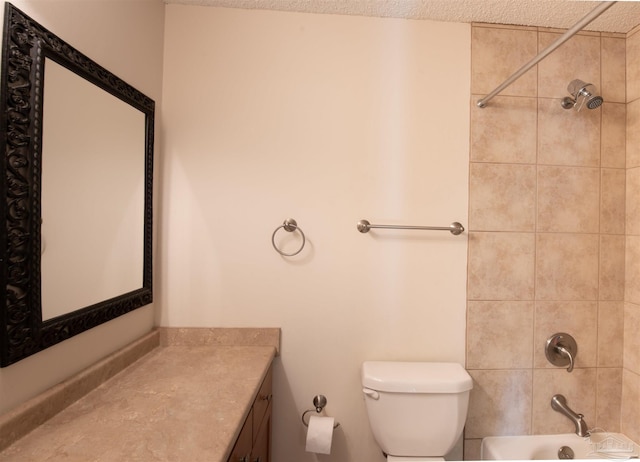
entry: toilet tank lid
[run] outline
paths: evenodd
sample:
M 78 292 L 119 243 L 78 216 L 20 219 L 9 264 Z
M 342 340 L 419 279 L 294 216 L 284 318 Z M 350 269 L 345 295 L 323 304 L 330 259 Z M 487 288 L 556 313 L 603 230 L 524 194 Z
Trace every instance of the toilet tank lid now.
M 472 389 L 472 379 L 465 369 L 459 363 L 443 362 L 405 362 L 383 361 L 365 361 L 362 366 L 362 385 L 373 390 L 403 393 L 461 393 Z

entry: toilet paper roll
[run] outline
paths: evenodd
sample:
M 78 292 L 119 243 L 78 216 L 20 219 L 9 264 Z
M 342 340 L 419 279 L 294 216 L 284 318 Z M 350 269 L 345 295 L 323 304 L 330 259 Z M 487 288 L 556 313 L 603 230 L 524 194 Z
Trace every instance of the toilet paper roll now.
M 333 434 L 334 421 L 334 417 L 310 416 L 306 441 L 306 451 L 309 452 L 323 454 L 330 454 Z

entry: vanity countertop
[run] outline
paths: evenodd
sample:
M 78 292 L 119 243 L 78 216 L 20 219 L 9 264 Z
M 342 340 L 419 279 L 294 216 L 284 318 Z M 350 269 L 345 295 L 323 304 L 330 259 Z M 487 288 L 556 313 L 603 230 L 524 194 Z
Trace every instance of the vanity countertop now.
M 256 395 L 276 353 L 275 347 L 266 346 L 170 346 L 158 347 L 0 453 L 0 461 L 117 461 L 226 462 Z

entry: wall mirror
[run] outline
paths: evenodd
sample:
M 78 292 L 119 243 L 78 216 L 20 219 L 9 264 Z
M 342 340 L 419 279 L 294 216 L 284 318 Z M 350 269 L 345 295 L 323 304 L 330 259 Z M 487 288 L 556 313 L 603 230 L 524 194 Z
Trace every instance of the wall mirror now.
M 80 333 L 152 302 L 152 209 L 154 101 L 99 65 L 7 2 L 5 12 L 0 81 L 0 121 L 1 183 L 0 266 L 4 300 L 0 308 L 0 366 L 4 367 Z

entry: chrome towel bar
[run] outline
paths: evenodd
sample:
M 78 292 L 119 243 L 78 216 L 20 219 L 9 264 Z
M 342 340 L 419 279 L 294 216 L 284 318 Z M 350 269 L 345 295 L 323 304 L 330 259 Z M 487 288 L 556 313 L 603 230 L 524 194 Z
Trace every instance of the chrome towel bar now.
M 387 225 L 371 224 L 368 220 L 362 219 L 357 224 L 357 229 L 362 233 L 367 233 L 372 228 L 395 229 L 424 230 L 449 231 L 454 235 L 460 235 L 465 229 L 461 223 L 457 222 L 453 222 L 450 226 L 446 227 L 420 226 L 396 225 Z
M 289 218 L 284 221 L 282 225 L 278 226 L 275 230 L 272 235 L 272 244 L 275 250 L 281 255 L 289 257 L 294 256 L 301 252 L 304 247 L 306 242 L 306 238 L 304 233 L 297 224 L 296 220 L 292 218 Z M 275 239 L 277 233 L 281 228 L 288 232 L 293 232 L 297 230 L 300 234 L 302 242 L 299 248 L 295 251 L 290 253 L 286 253 L 279 248 L 276 244 Z

